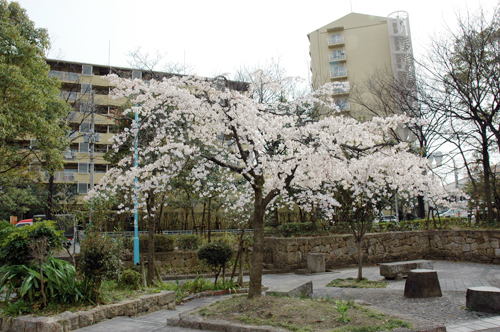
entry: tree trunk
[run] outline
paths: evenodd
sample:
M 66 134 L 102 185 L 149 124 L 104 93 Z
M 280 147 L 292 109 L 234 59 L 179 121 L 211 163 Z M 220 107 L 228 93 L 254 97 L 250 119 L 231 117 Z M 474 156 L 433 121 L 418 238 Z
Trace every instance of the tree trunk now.
M 417 215 L 419 219 L 424 219 L 425 217 L 425 206 L 424 197 L 422 196 L 417 196 L 417 206 L 418 204 L 417 211 Z
M 484 189 L 485 198 L 488 211 L 487 212 L 487 219 L 488 223 L 493 223 L 494 215 L 492 200 L 490 176 L 490 163 L 488 147 L 489 147 L 487 138 L 485 133 L 481 133 L 484 137 L 483 138 L 482 150 L 483 164 Z
M 209 197 L 208 208 L 207 226 L 208 239 L 208 243 L 212 242 L 211 241 L 211 203 L 212 197 Z
M 363 277 L 362 274 L 362 268 L 363 264 L 362 255 L 362 238 L 364 237 L 362 237 L 357 241 L 358 247 L 358 275 L 357 280 L 360 281 L 361 281 Z
M 54 207 L 53 204 L 54 184 L 54 174 L 50 174 L 49 178 L 48 187 L 47 205 L 46 210 L 46 216 L 47 220 L 53 220 L 53 211 Z
M 312 230 L 314 231 L 317 231 L 316 217 L 315 212 L 315 207 L 313 202 L 310 214 L 310 218 L 312 226 Z
M 264 234 L 263 220 L 265 207 L 263 203 L 263 187 L 264 181 L 263 177 L 256 177 L 254 187 L 254 209 L 252 225 L 254 233 L 254 241 L 250 272 L 250 279 L 248 299 L 251 299 L 262 295 L 262 274 L 263 256 Z

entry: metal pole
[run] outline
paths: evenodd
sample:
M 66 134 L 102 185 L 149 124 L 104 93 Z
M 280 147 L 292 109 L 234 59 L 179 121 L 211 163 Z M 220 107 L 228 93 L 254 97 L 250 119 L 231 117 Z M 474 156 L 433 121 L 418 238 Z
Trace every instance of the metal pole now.
M 94 177 L 95 159 L 94 155 L 95 149 L 95 127 L 94 104 L 94 91 L 91 91 L 91 96 L 89 108 L 90 108 L 91 116 L 90 131 L 89 135 L 90 155 L 89 171 L 90 177 L 89 181 L 90 183 L 90 190 L 94 190 Z M 89 223 L 92 223 L 93 215 L 93 197 L 91 200 L 91 205 L 89 213 Z
M 138 265 L 140 261 L 139 249 L 138 226 L 138 207 L 137 186 L 138 180 L 135 176 L 135 182 L 134 189 L 135 187 L 134 193 L 135 191 L 134 198 L 134 255 L 134 264 Z M 137 108 L 135 111 L 135 115 L 136 129 L 134 141 L 134 167 L 138 167 L 138 131 L 139 129 Z

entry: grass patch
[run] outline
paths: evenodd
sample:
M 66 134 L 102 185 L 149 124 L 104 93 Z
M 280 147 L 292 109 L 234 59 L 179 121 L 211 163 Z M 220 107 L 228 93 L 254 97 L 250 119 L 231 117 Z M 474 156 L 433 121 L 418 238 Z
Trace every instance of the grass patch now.
M 231 298 L 219 301 L 197 311 L 198 315 L 212 319 L 220 319 L 238 324 L 257 325 L 267 325 L 295 332 L 336 331 L 342 332 L 353 331 L 365 332 L 388 331 L 398 327 L 404 327 L 411 328 L 410 323 L 393 318 L 373 310 L 354 305 L 352 301 L 346 301 L 330 299 L 322 300 L 266 296 L 260 297 L 250 300 L 245 296 L 236 296 Z
M 352 288 L 384 288 L 389 284 L 384 281 L 371 281 L 364 278 L 360 281 L 354 278 L 348 278 L 344 279 L 338 278 L 332 281 L 325 286 L 329 287 Z

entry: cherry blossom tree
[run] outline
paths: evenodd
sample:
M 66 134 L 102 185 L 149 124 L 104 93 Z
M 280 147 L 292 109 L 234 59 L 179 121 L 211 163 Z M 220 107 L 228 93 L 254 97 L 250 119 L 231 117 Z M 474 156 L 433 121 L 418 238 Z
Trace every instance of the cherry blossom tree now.
M 315 117 L 317 108 L 337 110 L 332 97 L 335 89 L 347 88 L 341 84 L 328 84 L 313 93 L 291 101 L 280 99 L 265 103 L 253 97 L 253 85 L 246 91 L 225 88 L 231 84 L 222 79 L 212 80 L 190 77 L 176 77 L 147 83 L 137 80 L 127 80 L 109 77 L 118 88 L 113 92 L 116 97 L 129 97 L 141 120 L 129 129 L 115 136 L 113 146 L 116 152 L 139 131 L 146 131 L 153 137 L 140 149 L 138 166 L 134 166 L 131 155 L 124 157 L 115 169 L 110 170 L 90 197 L 97 194 L 108 195 L 120 190 L 139 197 L 138 209 L 146 211 L 146 217 L 158 210 L 160 202 L 153 206 L 147 202 L 152 196 L 169 192 L 171 182 L 179 173 L 185 171 L 186 162 L 198 161 L 190 169 L 190 180 L 194 186 L 212 192 L 218 188 L 227 195 L 236 199 L 231 208 L 249 216 L 254 233 L 254 244 L 251 262 L 249 299 L 261 295 L 264 230 L 264 214 L 268 206 L 280 195 L 286 196 L 289 188 L 304 188 L 301 195 L 306 195 L 308 190 L 315 192 L 327 183 L 333 192 L 336 186 L 343 186 L 357 195 L 362 194 L 369 198 L 360 204 L 367 205 L 375 194 L 382 189 L 378 185 L 386 178 L 395 177 L 389 183 L 396 186 L 415 187 L 420 191 L 431 188 L 419 185 L 427 180 L 418 157 L 408 158 L 403 145 L 391 146 L 389 131 L 410 120 L 405 117 L 376 118 L 362 123 L 346 117 Z M 225 174 L 228 179 L 244 178 L 245 183 L 242 189 L 227 184 L 232 181 L 207 183 L 208 176 L 213 170 Z M 323 208 L 339 205 L 330 192 L 317 197 L 317 205 Z M 272 82 L 268 88 L 280 91 L 280 82 Z M 253 202 L 253 212 L 244 208 L 248 202 Z M 396 173 L 390 165 L 401 165 Z

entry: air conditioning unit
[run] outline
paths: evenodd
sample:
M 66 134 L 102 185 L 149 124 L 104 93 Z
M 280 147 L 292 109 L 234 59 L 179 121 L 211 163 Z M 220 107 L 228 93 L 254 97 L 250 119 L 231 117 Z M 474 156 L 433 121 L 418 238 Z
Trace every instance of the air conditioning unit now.
M 89 136 L 88 135 L 84 135 L 83 138 L 83 142 L 85 143 L 89 143 Z
M 97 133 L 96 135 L 95 133 L 95 142 L 100 142 L 101 138 L 101 134 Z

